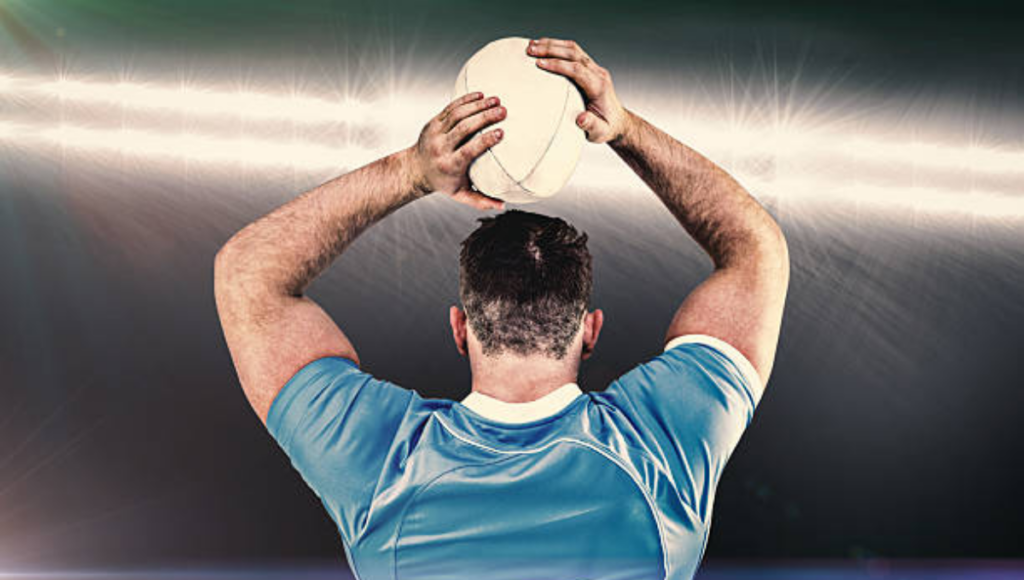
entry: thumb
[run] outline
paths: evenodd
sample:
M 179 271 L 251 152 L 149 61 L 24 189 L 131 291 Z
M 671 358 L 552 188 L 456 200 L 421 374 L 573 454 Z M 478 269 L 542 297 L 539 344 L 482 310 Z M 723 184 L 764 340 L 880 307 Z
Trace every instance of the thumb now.
M 586 132 L 588 140 L 595 141 L 598 137 L 603 120 L 599 118 L 596 114 L 590 111 L 585 111 L 577 115 L 576 122 L 579 127 Z
M 502 210 L 506 209 L 503 201 L 485 195 L 467 188 L 461 188 L 450 196 L 455 200 L 480 210 L 489 210 L 487 209 Z

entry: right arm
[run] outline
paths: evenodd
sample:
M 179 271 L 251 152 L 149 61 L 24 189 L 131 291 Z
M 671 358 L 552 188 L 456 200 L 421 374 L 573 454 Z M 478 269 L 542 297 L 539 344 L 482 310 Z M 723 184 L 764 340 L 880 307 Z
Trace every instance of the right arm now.
M 684 299 L 667 330 L 666 341 L 688 334 L 706 334 L 731 344 L 750 361 L 766 385 L 773 365 L 789 277 L 788 249 L 782 231 L 769 214 L 729 174 L 709 160 L 626 109 L 618 102 L 609 72 L 598 65 L 573 41 L 542 39 L 532 44 L 527 53 L 540 58 L 539 67 L 569 77 L 586 95 L 587 109 L 576 120 L 591 142 L 608 143 L 658 196 L 690 236 L 704 249 L 715 265 L 714 273 Z
M 696 152 L 632 113 L 627 113 L 627 120 L 620 135 L 609 143 L 613 149 L 651 188 L 689 234 L 709 255 L 715 266 L 714 272 L 685 298 L 675 314 L 667 332 L 666 341 L 688 334 L 705 334 L 724 340 L 747 356 L 766 385 L 772 368 L 779 334 L 789 275 L 788 252 L 783 233 L 771 216 L 725 171 Z

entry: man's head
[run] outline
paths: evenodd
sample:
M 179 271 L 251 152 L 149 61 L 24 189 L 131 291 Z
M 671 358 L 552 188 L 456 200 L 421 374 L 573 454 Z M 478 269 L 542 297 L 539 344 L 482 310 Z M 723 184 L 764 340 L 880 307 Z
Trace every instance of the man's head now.
M 470 330 L 483 356 L 494 357 L 509 355 L 523 357 L 539 355 L 556 360 L 589 355 L 600 327 L 600 313 L 587 315 L 592 285 L 592 266 L 586 235 L 560 219 L 522 211 L 512 210 L 494 217 L 480 219 L 481 225 L 463 241 L 460 257 L 460 296 L 465 312 L 464 316 L 453 309 L 452 324 L 459 349 L 465 354 Z

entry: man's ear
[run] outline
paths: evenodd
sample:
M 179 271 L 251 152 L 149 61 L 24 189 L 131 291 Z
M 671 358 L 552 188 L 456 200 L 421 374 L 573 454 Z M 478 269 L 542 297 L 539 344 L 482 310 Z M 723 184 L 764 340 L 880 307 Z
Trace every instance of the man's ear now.
M 583 345 L 581 355 L 582 360 L 588 359 L 594 351 L 604 320 L 603 311 L 600 309 L 595 309 L 594 311 L 586 314 L 583 321 Z
M 450 323 L 452 331 L 452 335 L 459 353 L 463 356 L 467 356 L 467 333 L 466 326 L 467 320 L 465 314 L 456 306 L 450 306 Z

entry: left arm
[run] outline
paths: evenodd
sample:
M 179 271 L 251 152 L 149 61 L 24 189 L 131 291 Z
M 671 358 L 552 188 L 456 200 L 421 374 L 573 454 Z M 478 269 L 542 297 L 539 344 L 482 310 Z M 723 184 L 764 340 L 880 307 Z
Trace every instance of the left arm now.
M 244 392 L 257 415 L 265 422 L 272 402 L 285 383 L 307 363 L 330 355 L 359 360 L 352 344 L 324 310 L 304 294 L 307 287 L 326 269 L 362 231 L 399 208 L 435 190 L 480 209 L 501 208 L 502 203 L 472 190 L 467 175 L 469 163 L 501 139 L 501 130 L 481 131 L 506 115 L 497 100 L 473 92 L 454 101 L 424 127 L 417 144 L 332 180 L 296 198 L 239 231 L 217 252 L 214 275 L 216 304 L 224 334 Z

